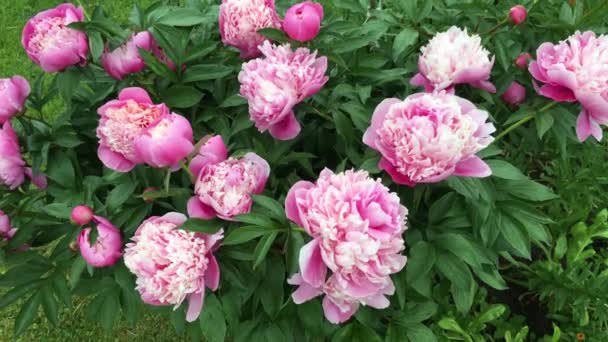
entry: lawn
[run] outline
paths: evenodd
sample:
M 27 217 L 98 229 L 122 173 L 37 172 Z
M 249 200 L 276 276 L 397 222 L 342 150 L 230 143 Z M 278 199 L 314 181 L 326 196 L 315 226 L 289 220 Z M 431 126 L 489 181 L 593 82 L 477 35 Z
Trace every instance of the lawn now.
M 106 335 L 99 326 L 88 321 L 85 316 L 85 303 L 76 299 L 72 307 L 62 312 L 59 328 L 52 326 L 41 313 L 38 319 L 24 335 L 16 341 L 147 341 L 153 340 L 162 341 L 177 340 L 172 325 L 162 316 L 147 312 L 146 316 L 140 321 L 136 327 L 129 327 L 127 323 L 123 321 L 116 325 L 111 335 Z M 0 6 L 0 67 L 1 72 L 0 77 L 8 77 L 19 74 L 29 79 L 33 78 L 41 72 L 39 68 L 29 60 L 21 45 L 21 32 L 27 19 L 42 10 L 53 7 L 63 2 L 55 0 L 24 0 L 11 2 L 11 6 L 4 5 Z M 106 12 L 117 16 L 116 19 L 126 23 L 128 15 L 133 4 L 137 2 L 141 6 L 146 6 L 151 0 L 107 0 L 103 1 L 81 1 L 87 11 L 91 11 L 97 3 L 102 3 Z M 0 341 L 12 341 L 14 319 L 22 303 L 18 302 L 3 311 L 3 315 L 0 319 Z M 49 109 L 56 108 L 59 106 L 50 106 Z M 52 116 L 58 113 L 46 113 Z

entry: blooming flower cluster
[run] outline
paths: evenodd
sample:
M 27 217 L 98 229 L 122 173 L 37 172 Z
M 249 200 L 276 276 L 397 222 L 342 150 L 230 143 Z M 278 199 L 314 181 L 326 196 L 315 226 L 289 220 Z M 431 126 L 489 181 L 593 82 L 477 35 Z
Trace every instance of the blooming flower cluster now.
M 295 105 L 318 92 L 329 79 L 325 74 L 327 67 L 327 57 L 318 57 L 305 48 L 299 48 L 293 51 L 289 44 L 278 46 L 266 42 L 258 48 L 264 54 L 263 58 L 256 59 L 244 64 L 238 78 L 241 85 L 239 94 L 248 100 L 250 117 L 260 132 L 268 130 L 273 137 L 280 140 L 288 140 L 297 136 L 302 129 L 293 111 Z
M 390 304 L 386 296 L 394 294 L 394 286 L 389 275 L 400 271 L 405 265 L 407 258 L 400 253 L 405 249 L 402 235 L 406 228 L 407 209 L 400 204 L 399 198 L 395 193 L 391 193 L 380 181 L 371 179 L 365 171 L 356 172 L 352 170 L 337 174 L 325 168 L 316 183 L 301 181 L 297 183 L 290 189 L 285 202 L 286 214 L 288 218 L 303 228 L 313 239 L 301 249 L 299 258 L 300 272 L 291 277 L 289 283 L 300 286 L 293 294 L 293 300 L 297 305 L 324 293 L 323 307 L 326 318 L 333 323 L 340 323 L 350 318 L 361 304 L 380 309 L 385 308 Z M 328 268 L 332 273 L 328 278 L 327 274 Z
M 186 318 L 189 321 L 194 321 L 202 311 L 205 287 L 215 291 L 219 285 L 219 279 L 220 273 L 218 264 L 212 253 L 224 235 L 221 231 L 213 235 L 201 234 L 179 229 L 177 228 L 187 220 L 184 215 L 177 213 L 168 213 L 161 217 L 152 217 L 144 221 L 139 227 L 132 238 L 132 242 L 127 244 L 124 257 L 125 264 L 137 277 L 137 289 L 140 293 L 145 303 L 155 305 L 174 305 L 176 309 L 186 298 L 189 302 Z
M 597 37 L 594 32 L 588 31 L 583 33 L 578 32 L 556 45 L 548 42 L 541 44 L 537 51 L 537 59 L 529 65 L 529 71 L 536 80 L 543 83 L 536 88 L 539 94 L 557 101 L 579 102 L 583 108 L 577 120 L 576 130 L 579 140 L 583 141 L 592 135 L 599 141 L 602 137 L 602 131 L 599 125 L 608 125 L 608 35 L 602 35 Z
M 213 136 L 203 145 L 198 153 L 193 159 L 190 166 L 191 171 L 197 176 L 194 190 L 195 194 L 188 202 L 188 214 L 193 217 L 209 219 L 215 217 L 230 220 L 235 216 L 249 212 L 253 202 L 250 194 L 260 194 L 264 188 L 270 172 L 270 167 L 266 161 L 254 153 L 247 153 L 241 159 L 228 158 L 226 148 L 221 136 Z
M 171 167 L 178 167 L 179 161 L 186 157 L 193 149 L 192 129 L 188 120 L 177 114 L 173 113 L 163 104 L 154 104 L 145 90 L 141 88 L 125 88 L 120 92 L 118 100 L 111 100 L 97 110 L 101 117 L 97 131 L 97 135 L 100 140 L 98 155 L 100 159 L 108 168 L 122 172 L 129 171 L 138 164 L 145 163 L 156 168 Z

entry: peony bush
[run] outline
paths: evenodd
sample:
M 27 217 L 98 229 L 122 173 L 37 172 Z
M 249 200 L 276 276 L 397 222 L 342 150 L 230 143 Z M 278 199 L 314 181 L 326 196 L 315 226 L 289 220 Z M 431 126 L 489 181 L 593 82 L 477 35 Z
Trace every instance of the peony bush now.
M 1 308 L 20 303 L 13 333 L 20 335 L 36 320 L 45 319 L 61 328 L 61 313 L 82 302 L 90 318 L 110 333 L 118 318 L 135 326 L 146 310 L 163 315 L 175 327 L 175 334 L 206 341 L 371 341 L 602 340 L 607 339 L 605 241 L 608 236 L 605 207 L 605 145 L 600 145 L 603 125 L 608 124 L 608 35 L 603 17 L 608 5 L 597 1 L 458 1 L 444 0 L 368 1 L 199 0 L 193 1 L 161 1 L 131 9 L 128 23 L 118 23 L 102 9 L 66 3 L 38 13 L 23 24 L 23 54 L 41 69 L 35 79 L 6 74 L 0 81 L 0 225 L 3 264 Z

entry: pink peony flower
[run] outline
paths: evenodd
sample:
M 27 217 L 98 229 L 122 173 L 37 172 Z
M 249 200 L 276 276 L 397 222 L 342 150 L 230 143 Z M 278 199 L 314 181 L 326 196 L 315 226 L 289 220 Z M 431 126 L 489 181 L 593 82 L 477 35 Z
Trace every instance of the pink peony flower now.
M 83 9 L 75 6 L 69 3 L 65 3 L 54 8 L 39 13 L 28 21 L 23 29 L 22 38 L 22 44 L 29 57 L 34 63 L 39 64 L 45 72 L 54 72 L 61 71 L 72 65 L 81 64 L 85 64 L 88 51 L 88 40 L 85 33 L 68 27 L 69 23 L 84 21 Z
M 226 148 L 220 136 L 215 136 L 208 140 L 199 153 L 192 161 L 190 168 L 197 177 L 194 190 L 195 194 L 187 203 L 188 213 L 191 217 L 207 219 L 217 217 L 231 221 L 233 217 L 250 211 L 253 201 L 250 195 L 262 193 L 270 172 L 270 167 L 266 161 L 254 153 L 246 153 L 241 159 L 227 158 Z
M 126 75 L 142 71 L 145 67 L 144 61 L 139 54 L 139 47 L 151 52 L 153 39 L 151 33 L 144 31 L 134 35 L 123 45 L 110 52 L 107 46 L 101 58 L 101 64 L 109 75 L 118 80 L 123 79 Z
M 321 22 L 324 16 L 323 6 L 321 4 L 309 1 L 305 1 L 292 6 L 287 10 L 283 24 L 283 29 L 291 39 L 302 42 L 313 40 L 318 34 L 320 30 Z
M 290 45 L 274 46 L 266 42 L 260 48 L 265 57 L 253 60 L 244 64 L 238 78 L 241 85 L 239 94 L 248 100 L 250 117 L 260 132 L 268 130 L 273 137 L 280 140 L 288 140 L 297 136 L 301 128 L 292 109 L 295 105 L 318 92 L 329 79 L 325 74 L 327 67 L 327 57 L 316 57 L 316 52 L 312 53 L 306 48 L 299 48 L 292 52 Z
M 597 38 L 594 32 L 588 31 L 583 33 L 578 32 L 556 45 L 548 42 L 542 44 L 537 51 L 537 60 L 532 62 L 529 67 L 529 71 L 536 80 L 543 83 L 540 87 L 536 87 L 539 94 L 557 101 L 573 102 L 578 101 L 582 106 L 582 110 L 577 120 L 576 132 L 579 140 L 584 141 L 592 134 L 599 142 L 602 137 L 602 131 L 599 125 L 608 125 L 608 35 L 602 35 Z
M 513 105 L 518 105 L 524 102 L 526 98 L 526 89 L 522 85 L 515 81 L 513 81 L 506 91 L 502 94 L 501 98 L 507 103 Z
M 212 235 L 196 233 L 176 228 L 186 221 L 186 216 L 173 212 L 160 217 L 152 217 L 144 221 L 139 227 L 132 238 L 132 242 L 127 244 L 124 257 L 125 264 L 136 277 L 137 289 L 145 303 L 153 305 L 174 305 L 176 309 L 187 298 L 189 302 L 186 318 L 189 322 L 194 321 L 199 315 L 202 309 L 206 286 L 214 292 L 218 287 L 220 274 L 219 266 L 212 252 L 219 247 L 219 242 L 223 237 L 222 231 Z
M 222 41 L 225 45 L 229 45 L 238 48 L 241 52 L 241 58 L 246 59 L 256 57 L 261 54 L 257 47 L 268 39 L 256 31 L 265 28 L 281 29 L 281 21 L 278 17 L 275 8 L 274 0 L 223 0 L 220 6 L 219 19 L 219 25 Z
M 1 209 L 0 211 L 0 237 L 6 240 L 10 240 L 15 234 L 16 232 L 16 228 L 11 227 L 10 219 Z
M 521 53 L 517 58 L 515 63 L 518 68 L 523 70 L 528 68 L 528 61 L 533 58 L 529 53 Z
M 85 205 L 81 205 L 74 207 L 71 212 L 71 216 L 70 217 L 72 222 L 78 225 L 85 225 L 89 223 L 93 218 L 94 214 L 93 210 L 89 207 Z
M 178 166 L 179 161 L 186 157 L 193 149 L 192 139 L 192 129 L 187 119 L 170 111 L 164 104 L 155 105 L 145 90 L 141 88 L 125 88 L 120 92 L 118 100 L 111 100 L 97 110 L 101 117 L 97 131 L 97 135 L 100 141 L 98 152 L 99 159 L 109 168 L 121 172 L 128 172 L 137 164 L 145 163 L 156 168 L 170 167 L 174 168 Z
M 447 31 L 436 34 L 427 45 L 421 48 L 421 54 L 418 61 L 419 72 L 413 77 L 410 83 L 415 86 L 424 86 L 427 92 L 434 90 L 445 90 L 453 93 L 455 85 L 467 83 L 473 87 L 496 93 L 496 87 L 488 81 L 494 62 L 494 57 L 490 58 L 489 53 L 481 44 L 481 38 L 477 35 L 468 35 L 466 29 L 462 30 L 457 27 L 453 26 Z
M 21 156 L 19 141 L 9 121 L 6 121 L 0 131 L 0 185 L 6 185 L 12 190 L 20 186 L 24 181 L 26 176 L 31 179 L 32 183 L 43 190 L 47 185 L 46 176 L 42 174 L 34 175 L 32 169 L 27 167 Z
M 509 18 L 511 22 L 515 25 L 518 25 L 524 22 L 527 16 L 527 12 L 526 8 L 520 5 L 515 5 L 517 6 L 512 7 L 509 12 Z
M 0 124 L 10 120 L 15 115 L 23 111 L 25 102 L 30 92 L 30 87 L 28 81 L 22 77 L 17 75 L 10 78 L 0 79 Z
M 323 306 L 325 316 L 331 323 L 340 323 L 349 319 L 356 311 L 361 304 L 380 309 L 388 307 L 390 303 L 385 296 L 394 294 L 394 286 L 389 275 L 400 271 L 406 265 L 406 257 L 400 253 L 405 249 L 402 235 L 406 229 L 407 209 L 400 204 L 399 197 L 383 185 L 380 180 L 372 180 L 365 171 L 357 171 L 352 170 L 337 174 L 325 168 L 316 183 L 301 181 L 295 184 L 288 193 L 285 203 L 286 216 L 304 229 L 313 239 L 301 249 L 299 258 L 300 272 L 291 277 L 287 282 L 299 286 L 292 296 L 295 303 L 299 304 L 324 293 Z M 333 273 L 327 278 L 328 269 Z
M 96 267 L 104 267 L 113 266 L 122 255 L 122 240 L 120 232 L 113 224 L 103 217 L 97 216 L 93 216 L 93 222 L 98 226 L 96 227 L 98 234 L 97 238 L 93 246 L 89 242 L 89 235 L 92 228 L 86 228 L 81 231 L 78 237 L 77 241 L 81 255 L 89 265 Z
M 489 135 L 496 130 L 491 123 L 485 123 L 489 113 L 478 109 L 469 101 L 448 93 L 441 92 L 432 94 L 420 93 L 411 95 L 403 101 L 393 98 L 382 101 L 374 111 L 371 125 L 364 134 L 363 142 L 381 153 L 382 157 L 379 163 L 379 167 L 389 173 L 395 183 L 411 186 L 420 183 L 433 183 L 441 181 L 451 175 L 477 177 L 488 177 L 491 173 L 490 168 L 475 153 L 489 145 L 494 139 Z

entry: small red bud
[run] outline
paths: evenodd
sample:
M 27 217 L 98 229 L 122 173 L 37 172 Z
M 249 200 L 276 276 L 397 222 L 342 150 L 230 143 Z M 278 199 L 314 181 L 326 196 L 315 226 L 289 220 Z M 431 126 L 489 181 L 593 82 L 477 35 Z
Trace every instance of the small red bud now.
M 74 207 L 71 213 L 71 221 L 75 224 L 81 225 L 85 225 L 89 223 L 93 218 L 94 214 L 93 210 L 89 207 L 85 205 L 80 205 L 75 207 Z
M 527 12 L 526 8 L 520 5 L 515 5 L 517 6 L 512 7 L 509 12 L 509 17 L 511 21 L 514 25 L 518 25 L 524 22 L 527 16 Z

